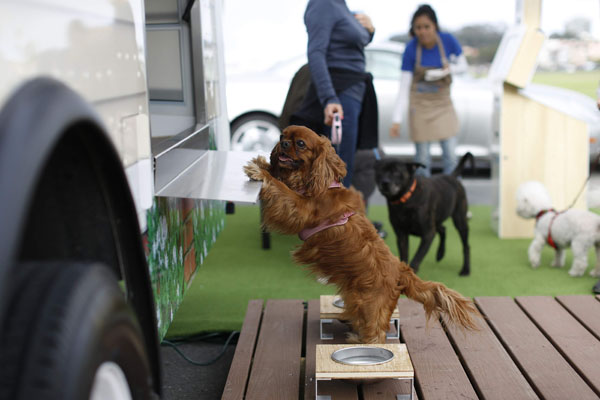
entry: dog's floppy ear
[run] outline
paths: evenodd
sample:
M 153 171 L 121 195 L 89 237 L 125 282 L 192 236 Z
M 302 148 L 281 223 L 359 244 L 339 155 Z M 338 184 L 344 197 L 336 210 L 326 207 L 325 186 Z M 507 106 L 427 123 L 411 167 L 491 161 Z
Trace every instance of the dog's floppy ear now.
M 278 155 L 280 151 L 280 146 L 279 141 L 274 147 L 270 155 L 270 166 L 269 171 L 272 176 L 276 178 L 280 178 L 280 169 L 278 159 Z
M 336 153 L 335 150 L 326 137 L 319 137 L 318 145 L 313 150 L 314 154 L 314 158 L 310 167 L 306 190 L 306 194 L 311 197 L 317 197 L 323 194 L 330 186 L 334 182 L 340 182 L 345 176 L 347 171 L 345 164 Z

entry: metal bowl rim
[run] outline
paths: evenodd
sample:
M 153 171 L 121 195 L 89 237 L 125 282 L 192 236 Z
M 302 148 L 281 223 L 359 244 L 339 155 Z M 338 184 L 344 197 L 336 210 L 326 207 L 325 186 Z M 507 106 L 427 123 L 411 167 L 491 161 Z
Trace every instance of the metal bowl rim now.
M 394 359 L 395 355 L 391 350 L 381 347 L 373 346 L 353 346 L 349 347 L 345 347 L 334 351 L 331 355 L 331 359 L 336 362 L 346 365 L 357 366 L 367 366 L 384 364 L 389 362 Z M 368 349 L 375 349 L 381 351 L 387 352 L 391 355 L 388 359 L 381 361 L 371 363 L 367 364 L 359 364 L 346 362 L 338 358 L 334 357 L 335 354 L 341 352 L 355 349 L 363 350 Z
M 344 309 L 345 307 L 345 303 L 343 299 L 344 298 L 339 297 L 335 299 L 334 299 L 332 303 L 334 306 L 339 308 Z

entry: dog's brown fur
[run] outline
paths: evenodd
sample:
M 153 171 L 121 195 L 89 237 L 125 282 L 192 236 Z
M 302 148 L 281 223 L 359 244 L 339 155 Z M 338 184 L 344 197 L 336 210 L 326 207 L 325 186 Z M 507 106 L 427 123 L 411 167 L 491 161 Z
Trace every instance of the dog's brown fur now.
M 336 222 L 347 212 L 355 212 L 344 225 L 330 227 L 311 236 L 292 254 L 297 263 L 307 265 L 316 275 L 327 278 L 330 283 L 336 285 L 345 304 L 344 312 L 341 318 L 350 321 L 356 334 L 349 337 L 349 341 L 365 343 L 384 343 L 391 316 L 401 294 L 422 303 L 428 318 L 444 313 L 449 321 L 467 329 L 478 329 L 474 317 L 479 313 L 471 300 L 437 282 L 423 281 L 414 274 L 411 268 L 392 254 L 385 242 L 380 238 L 371 222 L 366 218 L 362 198 L 356 190 L 341 187 L 329 188 L 332 182 L 340 182 L 346 173 L 345 165 L 335 152 L 328 139 L 318 135 L 306 127 L 290 126 L 284 130 L 281 140 L 272 151 L 270 165 L 264 157 L 256 157 L 243 168 L 251 179 L 263 181 L 260 197 L 262 203 L 264 224 L 268 229 L 285 234 L 298 234 L 301 230 L 319 225 L 324 220 Z

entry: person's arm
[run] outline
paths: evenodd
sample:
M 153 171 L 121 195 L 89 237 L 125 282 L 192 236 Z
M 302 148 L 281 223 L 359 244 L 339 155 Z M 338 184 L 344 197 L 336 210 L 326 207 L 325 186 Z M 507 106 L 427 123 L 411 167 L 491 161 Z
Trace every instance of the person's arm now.
M 453 54 L 452 53 L 450 57 L 449 64 L 450 70 L 452 74 L 459 74 L 466 73 L 468 69 L 468 65 L 467 60 L 463 52 L 461 54 L 457 56 Z
M 392 115 L 392 125 L 390 128 L 390 137 L 400 137 L 400 127 L 405 115 L 407 115 L 410 88 L 412 81 L 413 73 L 410 71 L 403 71 L 401 73 L 398 93 Z
M 448 34 L 450 43 L 451 43 L 450 50 L 450 54 L 449 61 L 450 65 L 450 70 L 452 74 L 459 74 L 467 72 L 468 68 L 468 64 L 466 58 L 462 49 L 462 47 L 456 37 L 451 34 Z
M 403 118 L 407 114 L 410 88 L 412 83 L 414 66 L 416 61 L 416 40 L 412 39 L 406 46 L 402 58 L 401 72 L 399 84 L 399 88 L 392 116 L 392 123 L 389 133 L 391 137 L 400 137 L 400 128 Z
M 330 5 L 329 1 L 310 1 L 307 7 L 304 18 L 308 36 L 307 55 L 310 70 L 313 82 L 315 86 L 319 100 L 324 107 L 330 103 L 340 103 L 338 99 L 331 80 L 326 61 L 326 55 L 334 25 L 334 19 L 331 13 L 332 9 Z

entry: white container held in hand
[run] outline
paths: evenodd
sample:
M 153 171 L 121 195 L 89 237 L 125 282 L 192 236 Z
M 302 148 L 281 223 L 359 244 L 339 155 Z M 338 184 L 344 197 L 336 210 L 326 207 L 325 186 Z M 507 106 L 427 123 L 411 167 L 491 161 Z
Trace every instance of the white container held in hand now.
M 331 131 L 331 140 L 332 144 L 337 145 L 341 144 L 342 138 L 342 126 L 341 119 L 339 113 L 334 113 L 333 117 L 333 121 Z
M 448 75 L 450 73 L 450 69 L 446 68 L 442 69 L 441 68 L 439 69 L 430 69 L 425 71 L 425 77 L 424 77 L 426 81 L 433 81 L 441 79 Z

